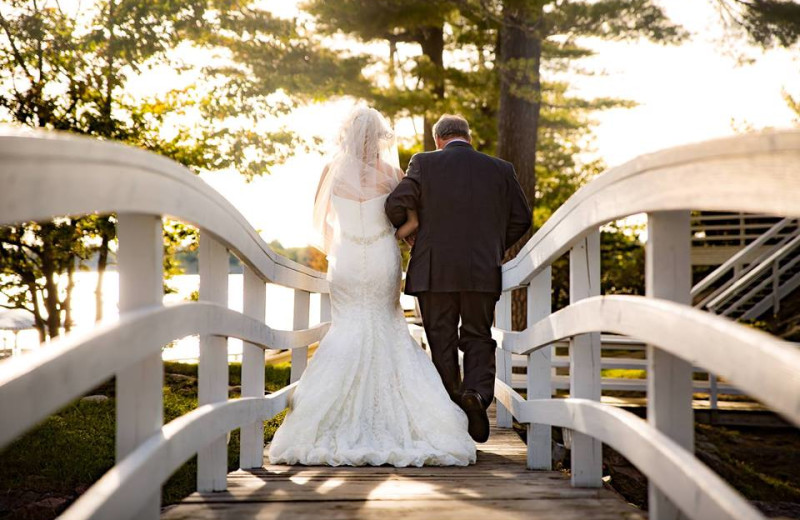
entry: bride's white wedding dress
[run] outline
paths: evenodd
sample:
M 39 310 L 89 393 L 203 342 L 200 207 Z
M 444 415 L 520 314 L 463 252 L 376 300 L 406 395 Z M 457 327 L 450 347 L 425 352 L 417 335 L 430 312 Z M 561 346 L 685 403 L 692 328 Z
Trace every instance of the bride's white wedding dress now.
M 401 277 L 401 257 L 392 227 L 384 213 L 385 195 L 361 202 L 332 195 L 331 201 L 338 218 L 334 248 L 329 253 L 329 278 L 332 309 L 332 325 L 309 364 L 293 396 L 290 411 L 269 447 L 270 463 L 317 465 L 389 465 L 399 466 L 446 465 L 466 465 L 475 461 L 477 448 L 468 434 L 466 415 L 449 398 L 431 361 L 409 334 L 399 301 Z

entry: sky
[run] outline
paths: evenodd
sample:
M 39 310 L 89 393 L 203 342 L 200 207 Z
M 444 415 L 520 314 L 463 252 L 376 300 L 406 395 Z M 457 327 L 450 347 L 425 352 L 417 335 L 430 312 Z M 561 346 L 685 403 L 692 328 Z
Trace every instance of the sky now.
M 800 96 L 800 58 L 797 51 L 775 50 L 763 52 L 742 42 L 737 49 L 756 59 L 753 64 L 738 66 L 735 57 L 724 55 L 719 19 L 711 1 L 669 0 L 662 4 L 672 20 L 682 25 L 693 34 L 690 41 L 680 46 L 662 46 L 646 42 L 607 42 L 594 39 L 582 41 L 598 53 L 586 61 L 586 65 L 605 74 L 575 77 L 575 93 L 590 97 L 611 96 L 634 100 L 639 104 L 633 109 L 616 109 L 597 114 L 594 145 L 597 154 L 610 166 L 618 165 L 641 154 L 683 144 L 731 135 L 744 128 L 788 127 L 793 125 L 793 115 L 782 99 L 781 89 Z M 310 235 L 312 202 L 319 176 L 326 159 L 324 155 L 300 153 L 266 177 L 247 184 L 234 172 L 202 174 L 203 179 L 231 200 L 268 242 L 277 238 L 286 248 L 307 245 Z M 317 135 L 330 140 L 353 102 L 346 99 L 301 108 L 287 122 L 291 127 L 307 135 Z M 263 3 L 280 16 L 293 16 L 297 13 L 295 0 L 276 0 Z M 398 134 L 413 131 L 407 122 Z

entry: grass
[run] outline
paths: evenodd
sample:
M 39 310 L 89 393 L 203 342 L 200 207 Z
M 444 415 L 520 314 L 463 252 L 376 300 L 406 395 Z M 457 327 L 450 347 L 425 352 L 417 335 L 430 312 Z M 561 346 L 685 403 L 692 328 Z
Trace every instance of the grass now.
M 696 429 L 697 444 L 700 457 L 722 477 L 749 499 L 759 501 L 783 501 L 800 503 L 800 461 L 800 433 L 792 429 L 767 433 L 755 429 L 741 430 L 697 424 Z
M 646 370 L 640 369 L 601 369 L 601 377 L 615 378 L 630 379 L 646 379 Z
M 93 390 L 91 394 L 109 396 L 108 400 L 95 402 L 76 401 L 48 418 L 0 452 L 0 518 L 53 518 L 114 465 L 115 439 L 115 413 L 114 382 L 110 381 Z M 165 366 L 164 405 L 164 422 L 168 422 L 197 408 L 197 365 L 167 362 Z M 163 506 L 178 501 L 195 490 L 196 472 L 195 456 L 173 474 L 163 487 L 162 494 Z M 265 367 L 266 390 L 271 392 L 286 386 L 289 381 L 290 368 L 288 364 Z M 239 464 L 239 430 L 231 432 L 228 446 L 228 470 L 237 469 Z M 231 397 L 238 397 L 241 378 L 241 363 L 230 364 Z M 265 423 L 265 442 L 270 441 L 284 417 L 283 412 Z M 58 507 L 37 507 L 36 501 L 55 497 Z

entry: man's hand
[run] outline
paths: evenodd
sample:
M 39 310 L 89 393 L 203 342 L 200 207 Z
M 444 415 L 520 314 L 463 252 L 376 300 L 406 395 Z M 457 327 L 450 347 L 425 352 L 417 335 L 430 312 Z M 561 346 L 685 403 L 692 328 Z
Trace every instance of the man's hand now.
M 416 239 L 416 233 L 410 235 L 403 240 L 411 247 L 413 247 Z

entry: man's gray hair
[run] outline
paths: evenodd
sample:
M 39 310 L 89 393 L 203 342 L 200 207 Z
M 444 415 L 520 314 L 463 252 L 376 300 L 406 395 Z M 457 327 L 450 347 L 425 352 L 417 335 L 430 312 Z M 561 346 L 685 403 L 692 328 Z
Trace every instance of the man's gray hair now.
M 435 124 L 432 129 L 434 138 L 438 138 L 446 140 L 458 137 L 470 139 L 470 131 L 468 122 L 462 116 L 457 115 L 446 114 L 441 116 L 439 120 Z

